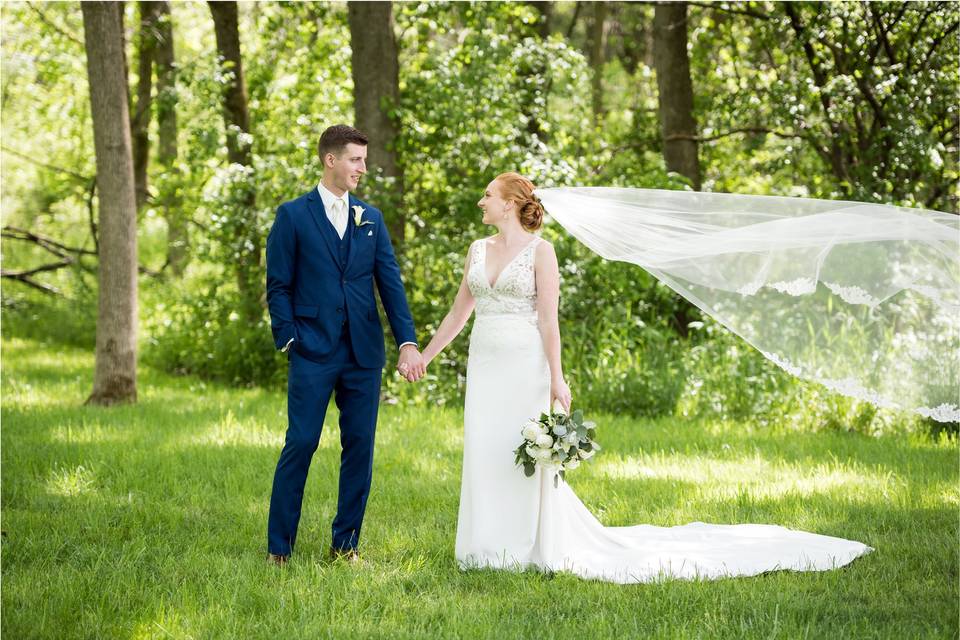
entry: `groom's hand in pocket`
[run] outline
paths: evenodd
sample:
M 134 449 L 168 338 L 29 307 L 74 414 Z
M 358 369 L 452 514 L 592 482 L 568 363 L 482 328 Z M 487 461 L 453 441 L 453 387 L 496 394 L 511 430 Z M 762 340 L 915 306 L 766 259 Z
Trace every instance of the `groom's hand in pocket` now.
M 408 344 L 401 348 L 397 369 L 409 382 L 414 382 L 420 380 L 425 374 L 425 364 L 421 355 L 416 346 L 412 344 Z

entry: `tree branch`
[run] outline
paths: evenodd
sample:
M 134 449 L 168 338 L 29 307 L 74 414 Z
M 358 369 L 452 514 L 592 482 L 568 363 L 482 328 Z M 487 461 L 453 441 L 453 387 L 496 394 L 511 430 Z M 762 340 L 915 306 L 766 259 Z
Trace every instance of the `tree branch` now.
M 819 90 L 820 101 L 824 112 L 824 116 L 831 134 L 829 150 L 828 154 L 825 158 L 829 163 L 835 176 L 840 179 L 850 181 L 838 140 L 839 134 L 839 124 L 833 121 L 830 115 L 831 101 L 829 96 L 824 89 L 827 83 L 826 75 L 818 63 L 816 53 L 806 34 L 806 28 L 792 3 L 786 2 L 783 6 L 797 39 L 801 42 L 804 53 L 813 75 L 815 83 Z
M 565 39 L 568 40 L 571 38 L 581 11 L 582 7 L 582 2 L 578 1 L 575 5 L 574 13 L 565 35 Z
M 7 270 L 0 271 L 0 276 L 13 279 L 21 280 L 25 277 L 38 273 L 57 270 L 63 267 L 71 265 L 76 261 L 68 257 L 58 262 L 52 263 L 29 269 L 17 271 Z
M 960 23 L 955 22 L 938 36 L 931 45 L 924 59 L 920 71 L 925 71 L 928 67 L 931 59 L 936 50 L 945 38 L 958 29 Z
M 19 274 L 10 272 L 2 272 L 1 277 L 21 282 L 31 287 L 39 290 L 45 293 L 53 295 L 62 295 L 61 291 L 53 286 L 38 282 L 34 280 L 28 275 Z
M 927 5 L 929 8 L 924 14 L 906 42 L 911 43 L 916 42 L 919 35 L 929 17 L 938 11 L 940 7 L 940 3 L 932 4 Z M 909 55 L 905 62 L 904 73 L 910 75 L 913 59 Z
M 28 7 L 37 14 L 42 22 L 68 39 L 83 48 L 84 44 L 81 40 L 66 31 L 49 20 L 41 10 L 34 6 L 32 2 L 27 2 Z
M 747 9 L 736 9 L 732 8 L 726 3 L 701 2 L 687 0 L 686 5 L 699 7 L 732 14 L 748 16 L 757 19 L 768 21 L 774 19 L 769 14 Z M 659 3 L 656 1 L 642 0 L 632 4 L 639 4 L 654 5 Z M 750 3 L 739 3 L 738 1 L 737 5 L 747 5 Z
M 3 271 L 2 276 L 22 280 L 21 276 L 29 276 L 39 272 L 58 269 L 75 263 L 87 272 L 94 271 L 77 260 L 83 256 L 97 256 L 99 252 L 79 247 L 72 247 L 50 237 L 22 228 L 6 225 L 0 231 L 0 237 L 30 242 L 61 258 L 60 262 L 42 266 L 31 270 L 17 271 Z M 169 258 L 157 271 L 141 265 L 138 267 L 138 272 L 155 277 L 161 275 L 169 263 Z
M 70 257 L 70 254 L 96 256 L 97 252 L 81 248 L 71 247 L 64 244 L 50 237 L 22 228 L 6 225 L 0 232 L 0 236 L 8 238 L 31 242 L 62 258 Z
M 80 174 L 68 169 L 41 162 L 32 157 L 21 152 L 0 144 L 0 149 L 38 166 L 60 173 L 63 173 L 85 183 L 92 179 L 91 177 Z
M 744 127 L 730 130 L 726 132 L 710 136 L 702 136 L 687 134 L 672 134 L 664 138 L 665 141 L 676 140 L 691 140 L 699 142 L 710 142 L 734 135 L 743 133 L 754 134 L 761 133 L 774 135 L 783 138 L 792 138 L 807 139 L 807 135 L 793 132 L 784 132 L 777 130 L 764 127 Z

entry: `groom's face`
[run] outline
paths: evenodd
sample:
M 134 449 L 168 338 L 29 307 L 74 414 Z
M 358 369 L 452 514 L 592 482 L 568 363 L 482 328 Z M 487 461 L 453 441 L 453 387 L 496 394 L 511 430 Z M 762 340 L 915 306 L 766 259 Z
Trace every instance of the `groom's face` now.
M 339 154 L 327 154 L 325 162 L 325 172 L 329 175 L 334 186 L 343 191 L 355 191 L 361 176 L 366 173 L 367 146 L 349 142 Z

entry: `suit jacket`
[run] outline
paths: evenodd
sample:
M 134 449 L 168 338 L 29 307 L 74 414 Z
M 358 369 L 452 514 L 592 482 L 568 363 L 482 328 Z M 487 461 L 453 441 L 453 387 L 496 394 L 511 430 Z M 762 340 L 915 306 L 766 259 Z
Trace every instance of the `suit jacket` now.
M 346 233 L 352 234 L 345 267 L 341 266 L 339 255 L 339 238 L 327 218 L 319 192 L 315 188 L 306 194 L 280 205 L 267 239 L 266 251 L 267 265 L 266 286 L 272 333 L 277 349 L 282 349 L 292 337 L 295 341 L 291 347 L 306 358 L 322 361 L 335 350 L 345 323 L 357 362 L 363 368 L 382 368 L 385 364 L 384 336 L 376 306 L 374 291 L 375 284 L 398 346 L 406 342 L 416 342 L 414 323 L 408 306 L 400 272 L 382 214 L 378 209 L 350 195 Z M 361 226 L 355 223 L 356 206 L 363 207 Z

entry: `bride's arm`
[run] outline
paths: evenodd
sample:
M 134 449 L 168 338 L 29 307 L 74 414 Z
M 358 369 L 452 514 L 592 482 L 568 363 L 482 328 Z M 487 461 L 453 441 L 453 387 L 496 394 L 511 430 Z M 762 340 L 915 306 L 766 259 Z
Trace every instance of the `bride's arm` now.
M 537 298 L 538 326 L 551 374 L 551 407 L 556 399 L 566 411 L 570 411 L 571 395 L 564 378 L 561 363 L 561 343 L 558 318 L 559 296 L 559 269 L 554 247 L 548 242 L 544 241 L 536 248 L 535 267 Z
M 425 364 L 429 364 L 461 331 L 472 313 L 475 305 L 475 300 L 467 284 L 467 279 L 470 263 L 470 251 L 468 251 L 465 263 L 462 281 L 454 302 L 451 309 L 444 318 L 432 339 L 422 353 Z

